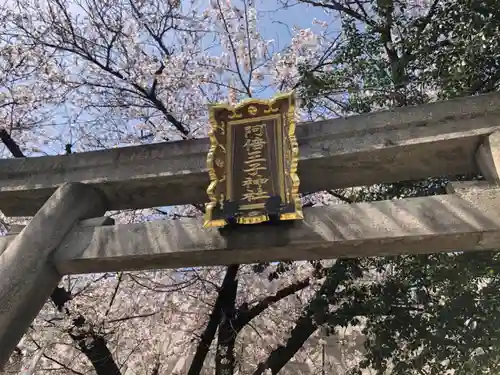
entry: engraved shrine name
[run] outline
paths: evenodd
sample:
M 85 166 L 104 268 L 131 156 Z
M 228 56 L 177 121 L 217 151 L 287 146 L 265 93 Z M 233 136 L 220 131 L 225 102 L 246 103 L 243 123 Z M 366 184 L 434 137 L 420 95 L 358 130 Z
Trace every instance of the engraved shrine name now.
M 268 199 L 270 195 L 263 187 L 270 180 L 261 174 L 268 170 L 267 162 L 268 162 L 263 153 L 267 144 L 265 138 L 266 124 L 260 124 L 258 125 L 249 125 L 244 127 L 245 142 L 243 146 L 246 152 L 246 159 L 244 162 L 244 179 L 242 183 L 244 190 L 242 198 L 243 201 L 252 202 Z

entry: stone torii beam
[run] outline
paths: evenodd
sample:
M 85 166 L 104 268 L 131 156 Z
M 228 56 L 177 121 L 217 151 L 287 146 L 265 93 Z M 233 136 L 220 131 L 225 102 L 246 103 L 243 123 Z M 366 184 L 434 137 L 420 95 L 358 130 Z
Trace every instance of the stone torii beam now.
M 66 184 L 58 189 L 21 233 L 0 238 L 0 368 L 5 364 L 18 341 L 64 274 L 179 267 L 280 260 L 307 260 L 343 257 L 429 253 L 453 251 L 476 251 L 497 249 L 500 241 L 500 188 L 486 181 L 469 183 L 451 184 L 448 195 L 312 208 L 305 212 L 305 222 L 290 222 L 288 226 L 248 226 L 242 231 L 227 232 L 202 229 L 201 222 L 193 219 L 104 226 L 106 219 L 89 220 L 87 225 L 76 225 L 80 219 L 103 214 L 105 205 L 101 195 L 91 187 L 81 184 Z
M 483 181 L 450 184 L 450 194 L 425 197 L 367 203 L 343 204 L 310 208 L 305 211 L 305 220 L 275 225 L 246 226 L 240 230 L 225 231 L 203 229 L 201 220 L 195 219 L 173 220 L 161 220 L 143 223 L 97 226 L 90 225 L 75 226 L 61 242 L 49 260 L 60 274 L 71 274 L 233 264 L 241 264 L 267 261 L 328 259 L 341 257 L 376 256 L 457 251 L 474 251 L 498 249 L 500 236 L 500 188 Z M 13 235 L 0 239 L 0 252 L 17 237 Z
M 297 127 L 297 137 L 300 147 L 299 172 L 302 192 L 308 192 L 438 176 L 477 173 L 479 169 L 475 159 L 475 152 L 486 136 L 500 128 L 500 93 L 484 95 L 378 112 L 345 118 L 302 124 Z M 209 145 L 207 138 L 198 140 L 164 143 L 121 148 L 59 156 L 0 160 L 0 208 L 6 216 L 32 216 L 63 182 L 81 182 L 90 184 L 104 192 L 109 202 L 109 209 L 146 208 L 182 204 L 199 204 L 207 201 L 206 189 L 209 182 L 206 166 L 206 157 Z

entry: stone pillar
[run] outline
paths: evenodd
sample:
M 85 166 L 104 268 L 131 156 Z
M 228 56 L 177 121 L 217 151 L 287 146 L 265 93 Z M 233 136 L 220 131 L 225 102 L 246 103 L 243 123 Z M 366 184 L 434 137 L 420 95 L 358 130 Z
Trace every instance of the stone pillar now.
M 0 255 L 0 370 L 9 359 L 11 353 L 30 324 L 50 296 L 52 291 L 59 283 L 61 276 L 49 261 L 50 255 L 58 246 L 65 236 L 80 220 L 103 215 L 106 209 L 106 205 L 103 197 L 98 191 L 91 187 L 80 183 L 66 183 L 57 189 L 26 226 Z
M 500 132 L 496 131 L 488 136 L 483 143 L 479 147 L 476 154 L 476 162 L 481 172 L 481 173 L 488 182 L 495 185 L 500 185 Z

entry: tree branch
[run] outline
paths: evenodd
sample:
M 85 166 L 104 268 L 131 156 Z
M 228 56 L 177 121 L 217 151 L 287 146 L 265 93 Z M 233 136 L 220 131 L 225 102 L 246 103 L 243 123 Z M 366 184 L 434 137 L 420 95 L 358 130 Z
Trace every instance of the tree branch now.
M 312 317 L 308 316 L 302 316 L 297 322 L 291 333 L 291 335 L 285 346 L 281 346 L 274 350 L 265 361 L 259 364 L 253 375 L 262 375 L 266 369 L 270 369 L 273 375 L 277 374 L 304 344 L 309 337 L 315 332 L 318 327 L 313 321 Z
M 349 198 L 344 196 L 341 194 L 339 194 L 332 190 L 329 190 L 328 193 L 334 197 L 344 202 L 349 204 L 353 203 L 353 200 Z
M 45 354 L 42 354 L 43 357 L 51 361 L 52 361 L 66 370 L 78 375 L 85 375 L 85 374 L 79 371 L 73 369 L 61 362 L 44 353 Z
M 152 28 L 145 22 L 143 22 L 144 27 L 145 27 L 149 34 L 158 44 L 159 49 L 164 53 L 167 58 L 171 57 L 172 53 L 166 46 L 163 41 L 162 36 L 170 27 L 165 27 L 162 33 L 158 33 L 153 32 Z M 142 21 L 143 16 L 140 12 L 133 0 L 130 0 L 129 3 L 131 7 L 139 21 Z M 171 12 L 168 16 L 172 16 Z M 166 17 L 167 15 L 162 16 Z
M 0 139 L 11 153 L 14 157 L 18 158 L 23 157 L 25 156 L 18 145 L 17 144 L 11 137 L 9 133 L 4 129 L 0 129 Z
M 315 7 L 321 7 L 342 12 L 357 20 L 362 22 L 374 28 L 377 28 L 377 23 L 371 19 L 364 16 L 356 12 L 352 9 L 345 6 L 336 1 L 330 1 L 327 3 L 322 1 L 308 0 L 299 0 L 304 3 L 309 4 Z M 364 12 L 364 8 L 362 11 Z
M 25 28 L 19 25 L 20 29 L 24 31 L 28 37 L 32 38 L 34 42 L 56 50 L 68 52 L 79 56 L 85 60 L 95 65 L 104 71 L 130 85 L 141 94 L 141 97 L 153 104 L 156 109 L 160 111 L 171 124 L 180 132 L 182 137 L 185 139 L 189 138 L 189 130 L 183 123 L 175 118 L 168 110 L 165 105 L 151 90 L 141 86 L 135 82 L 131 82 L 120 72 L 114 69 L 110 66 L 109 61 L 102 62 L 88 50 L 85 42 L 91 42 L 84 39 L 81 45 L 75 40 L 67 40 L 66 36 L 62 33 L 56 34 L 62 39 L 61 43 L 55 44 L 49 41 L 44 40 L 38 37 Z
M 143 318 L 153 316 L 159 313 L 158 311 L 156 312 L 154 312 L 136 315 L 121 318 L 113 319 L 109 320 L 108 323 L 113 323 L 125 321 L 139 318 Z
M 239 64 L 235 46 L 228 27 L 226 19 L 223 12 L 221 8 L 220 0 L 217 0 L 217 2 L 219 13 L 223 22 L 224 28 L 227 35 L 226 35 L 229 41 L 234 59 L 235 59 L 235 64 L 238 75 L 241 82 L 246 92 L 249 97 L 252 97 L 252 92 L 251 94 L 250 88 L 246 83 L 243 77 Z
M 272 352 L 265 361 L 259 364 L 252 375 L 262 375 L 266 369 L 270 369 L 273 375 L 276 375 L 297 352 L 304 344 L 311 335 L 315 332 L 318 327 L 326 321 L 327 316 L 323 313 L 316 311 L 315 306 L 320 302 L 324 305 L 324 295 L 332 296 L 337 290 L 340 283 L 347 279 L 346 266 L 344 260 L 337 260 L 334 265 L 328 269 L 328 275 L 320 289 L 316 293 L 305 309 L 303 314 L 297 321 L 285 345 L 279 347 Z
M 416 20 L 418 24 L 417 29 L 418 27 L 418 31 L 417 36 L 421 35 L 421 34 L 425 28 L 429 23 L 434 15 L 437 9 L 438 3 L 439 5 L 440 0 L 434 0 L 430 7 L 428 12 L 425 17 L 419 18 Z
M 206 328 L 201 337 L 197 347 L 196 352 L 188 372 L 187 375 L 199 375 L 203 367 L 204 362 L 209 350 L 211 344 L 215 336 L 221 317 L 222 312 L 221 308 L 223 303 L 224 296 L 236 278 L 239 266 L 240 265 L 231 265 L 227 267 L 226 274 L 219 292 L 214 306 L 209 318 Z
M 110 311 L 115 299 L 118 292 L 119 287 L 122 281 L 123 276 L 123 272 L 120 272 L 118 278 L 117 283 L 114 290 L 113 294 L 110 301 L 106 312 L 105 315 L 107 317 Z
M 308 277 L 307 279 L 294 283 L 280 290 L 274 295 L 266 297 L 253 307 L 249 309 L 245 309 L 244 305 L 240 306 L 237 311 L 237 318 L 234 323 L 234 328 L 238 333 L 247 324 L 261 313 L 271 305 L 305 288 L 310 285 L 310 280 Z
M 160 361 L 159 356 L 157 356 L 154 367 L 153 368 L 151 375 L 160 375 L 161 362 Z

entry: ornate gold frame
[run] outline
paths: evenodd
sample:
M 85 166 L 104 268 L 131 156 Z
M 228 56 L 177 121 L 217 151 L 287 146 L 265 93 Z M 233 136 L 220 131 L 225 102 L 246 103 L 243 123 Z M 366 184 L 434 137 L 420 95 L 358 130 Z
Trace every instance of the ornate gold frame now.
M 295 212 L 280 214 L 280 220 L 292 220 L 303 219 L 302 205 L 299 195 L 299 189 L 300 181 L 297 173 L 299 156 L 299 149 L 295 134 L 296 127 L 295 116 L 295 92 L 293 91 L 288 93 L 280 94 L 268 100 L 250 98 L 242 101 L 235 106 L 223 103 L 209 106 L 209 123 L 211 128 L 209 132 L 210 148 L 207 157 L 207 166 L 210 179 L 210 183 L 207 189 L 207 193 L 210 201 L 206 205 L 204 224 L 204 228 L 219 227 L 224 227 L 227 223 L 225 219 L 212 219 L 213 211 L 219 202 L 219 197 L 217 197 L 215 191 L 219 183 L 225 182 L 226 176 L 218 177 L 215 167 L 215 154 L 219 147 L 226 154 L 225 145 L 220 144 L 217 139 L 215 132 L 220 131 L 222 135 L 226 131 L 226 127 L 219 125 L 215 118 L 215 110 L 220 109 L 225 109 L 233 113 L 229 117 L 235 120 L 244 116 L 239 112 L 245 107 L 254 104 L 258 104 L 267 106 L 266 113 L 271 114 L 279 111 L 272 106 L 278 101 L 285 99 L 289 101 L 288 113 L 287 114 L 289 127 L 286 136 L 290 145 L 291 151 L 291 157 L 290 170 L 284 172 L 290 177 L 291 183 L 291 197 L 295 207 Z M 241 217 L 236 220 L 240 224 L 252 224 L 261 223 L 269 220 L 268 215 L 253 216 Z M 254 120 L 249 119 L 249 122 Z

